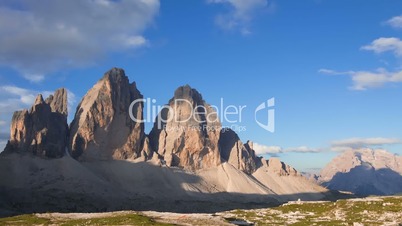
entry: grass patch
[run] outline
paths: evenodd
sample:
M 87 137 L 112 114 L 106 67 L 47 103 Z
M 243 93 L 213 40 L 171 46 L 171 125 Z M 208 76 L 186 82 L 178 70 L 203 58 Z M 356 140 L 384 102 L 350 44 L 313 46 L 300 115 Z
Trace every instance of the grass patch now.
M 24 214 L 26 215 L 13 216 L 15 217 L 0 218 L 0 225 L 47 225 L 51 224 L 51 223 L 50 219 L 42 218 L 40 218 L 36 216 L 33 214 Z
M 236 210 L 230 212 L 234 219 L 241 219 L 261 225 L 271 224 L 275 225 L 277 224 L 296 225 L 300 226 L 309 225 L 349 225 L 358 222 L 367 225 L 381 225 L 387 222 L 393 223 L 398 222 L 402 222 L 402 197 L 398 196 L 392 197 L 383 197 L 355 200 L 340 200 L 336 202 L 330 202 L 318 203 L 310 202 L 298 204 L 288 204 L 273 208 L 258 210 Z
M 163 226 L 173 225 L 172 224 L 168 224 L 156 222 L 155 220 L 148 217 L 137 214 L 128 214 L 106 217 L 95 218 L 83 219 L 59 219 L 40 218 L 33 214 L 23 215 L 13 217 L 3 218 L 0 219 L 0 225 L 60 225 L 64 226 L 93 225 L 140 225 Z

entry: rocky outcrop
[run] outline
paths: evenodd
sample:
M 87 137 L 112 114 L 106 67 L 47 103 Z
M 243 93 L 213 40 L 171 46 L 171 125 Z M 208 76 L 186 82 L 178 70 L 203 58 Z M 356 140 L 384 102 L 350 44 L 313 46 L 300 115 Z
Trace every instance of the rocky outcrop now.
M 68 112 L 68 108 L 67 110 L 68 103 L 68 99 L 67 90 L 63 88 L 62 89 L 58 89 L 54 94 L 55 95 L 50 95 L 45 101 L 50 107 L 52 111 L 52 112 L 56 112 L 66 116 L 67 118 Z
M 402 192 L 402 157 L 393 154 L 384 150 L 374 150 L 366 148 L 367 149 L 352 150 L 346 151 L 333 159 L 327 166 L 322 169 L 319 179 L 319 182 L 323 185 L 331 189 L 336 190 L 348 191 L 360 195 L 390 195 Z
M 178 88 L 175 92 L 174 96 L 159 114 L 155 122 L 155 124 L 150 134 L 150 142 L 151 148 L 161 156 L 168 166 L 178 166 L 193 169 L 198 169 L 216 166 L 221 163 L 218 143 L 220 136 L 221 125 L 217 114 L 213 108 L 204 101 L 200 93 L 196 90 L 187 85 Z
M 33 106 L 28 110 L 24 110 L 15 112 L 12 119 L 10 133 L 10 139 L 5 149 L 4 153 L 17 152 L 29 152 L 39 156 L 54 158 L 62 157 L 65 152 L 66 142 L 68 133 L 67 116 L 67 91 L 64 89 L 59 89 L 45 100 L 43 99 L 42 95 L 38 95 Z
M 292 167 L 282 162 L 277 158 L 270 158 L 269 160 L 261 159 L 262 165 L 267 171 L 267 172 L 279 175 L 280 176 L 299 176 L 300 174 Z
M 255 152 L 253 148 L 253 144 L 251 141 L 247 141 L 247 143 L 243 144 L 236 133 L 232 130 L 228 129 L 222 129 L 219 142 L 220 151 L 222 160 L 227 162 L 232 165 L 236 168 L 248 174 L 252 174 L 259 168 L 263 168 L 265 171 L 276 174 L 280 176 L 298 176 L 299 174 L 294 168 L 282 162 L 277 158 L 270 158 L 269 160 L 265 160 L 264 158 L 256 156 Z
M 141 157 L 142 150 L 145 137 L 143 119 L 143 102 L 135 103 L 131 110 L 130 106 L 133 101 L 144 98 L 136 87 L 134 82 L 130 84 L 125 72 L 121 69 L 113 68 L 104 75 L 83 98 L 78 106 L 74 119 L 70 127 L 70 131 L 69 150 L 72 157 L 85 161 L 97 160 L 120 159 L 135 159 Z M 131 120 L 129 112 L 130 110 L 136 120 Z
M 245 144 L 243 144 L 237 134 L 232 130 L 226 128 L 221 130 L 220 138 L 219 142 L 220 152 L 222 159 L 232 165 L 236 168 L 248 174 L 251 174 L 255 172 L 257 168 L 261 165 L 261 160 L 255 155 L 255 151 L 253 149 L 253 144 L 250 140 Z

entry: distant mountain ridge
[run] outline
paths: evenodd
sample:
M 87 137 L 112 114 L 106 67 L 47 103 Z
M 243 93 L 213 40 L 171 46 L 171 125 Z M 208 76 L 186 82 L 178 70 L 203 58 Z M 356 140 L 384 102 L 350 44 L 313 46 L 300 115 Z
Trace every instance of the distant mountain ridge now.
M 367 149 L 353 150 L 346 151 L 335 158 L 320 172 L 319 182 L 324 186 L 330 189 L 336 190 L 349 191 L 359 195 L 390 195 L 400 193 L 402 192 L 402 157 L 380 149 L 376 150 L 365 148 Z

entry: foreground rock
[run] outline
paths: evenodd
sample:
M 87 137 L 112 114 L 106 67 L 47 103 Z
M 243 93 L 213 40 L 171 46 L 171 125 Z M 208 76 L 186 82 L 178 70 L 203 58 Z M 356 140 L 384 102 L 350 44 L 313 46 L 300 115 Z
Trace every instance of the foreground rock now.
M 135 82 L 130 84 L 127 77 L 122 69 L 114 68 L 105 74 L 103 78 L 97 82 L 92 89 L 87 92 L 78 106 L 74 119 L 70 127 L 71 131 L 70 134 L 69 149 L 72 157 L 85 161 L 115 159 L 134 159 L 140 157 L 145 136 L 144 129 L 144 124 L 139 121 L 143 120 L 143 106 L 142 102 L 135 104 L 132 110 L 132 114 L 138 121 L 136 122 L 131 119 L 129 113 L 130 104 L 134 101 L 143 98 L 142 94 L 137 90 Z
M 332 160 L 321 172 L 319 180 L 323 185 L 331 189 L 352 192 L 359 195 L 388 195 L 400 193 L 402 192 L 402 156 L 397 156 L 384 150 L 360 149 L 362 150 L 353 150 L 344 152 Z
M 29 152 L 39 156 L 54 158 L 62 157 L 65 152 L 66 142 L 68 133 L 67 116 L 67 91 L 64 89 L 59 89 L 45 100 L 43 99 L 42 95 L 38 95 L 33 106 L 28 110 L 24 110 L 15 112 L 12 119 L 10 133 L 10 139 L 5 149 L 4 153 L 18 152 L 23 153 Z
M 153 129 L 150 134 L 151 147 L 162 157 L 168 166 L 178 166 L 193 169 L 199 169 L 213 167 L 221 163 L 218 143 L 220 135 L 221 125 L 214 109 L 204 101 L 200 93 L 196 90 L 187 85 L 178 88 L 175 92 L 174 97 L 169 101 L 168 108 L 163 109 L 157 118 Z

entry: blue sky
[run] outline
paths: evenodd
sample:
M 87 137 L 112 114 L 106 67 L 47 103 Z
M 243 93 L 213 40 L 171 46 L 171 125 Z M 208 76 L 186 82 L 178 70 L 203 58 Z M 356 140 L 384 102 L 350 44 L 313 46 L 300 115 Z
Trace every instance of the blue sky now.
M 241 125 L 246 126 L 247 130 L 238 134 L 243 141 L 254 140 L 259 153 L 268 157 L 274 155 L 301 170 L 322 167 L 342 150 L 364 147 L 377 148 L 381 147 L 398 154 L 402 154 L 402 105 L 400 99 L 402 90 L 402 2 L 397 0 L 380 1 L 368 0 L 340 1 L 314 0 L 292 1 L 251 0 L 247 1 L 237 0 L 162 1 L 154 0 L 132 1 L 125 0 L 115 1 L 100 0 L 79 2 L 44 0 L 38 1 L 18 0 L 14 1 L 2 0 L 0 7 L 0 147 L 8 136 L 12 111 L 32 105 L 34 96 L 39 92 L 47 94 L 60 87 L 66 87 L 70 92 L 70 104 L 74 109 L 82 97 L 109 68 L 114 67 L 124 68 L 131 81 L 135 81 L 139 89 L 145 97 L 155 98 L 158 104 L 166 104 L 178 86 L 188 84 L 200 91 L 208 103 L 218 105 L 222 97 L 227 104 L 247 105 Z M 258 105 L 275 96 L 276 133 L 267 132 L 255 123 L 254 110 Z M 152 126 L 147 123 L 147 131 Z

